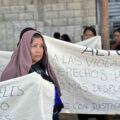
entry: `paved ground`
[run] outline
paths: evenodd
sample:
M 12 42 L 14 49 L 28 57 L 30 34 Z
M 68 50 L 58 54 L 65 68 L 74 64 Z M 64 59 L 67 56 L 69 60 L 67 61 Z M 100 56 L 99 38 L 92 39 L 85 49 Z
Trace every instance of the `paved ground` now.
M 59 116 L 60 120 L 78 120 L 78 118 L 76 114 L 64 114 L 60 113 Z M 97 120 L 94 118 L 89 118 L 89 120 Z
M 78 118 L 76 114 L 64 114 L 60 113 L 59 116 L 60 120 L 78 120 Z
M 78 120 L 78 118 L 76 114 L 66 114 L 60 113 L 59 115 L 59 119 L 62 120 Z M 120 116 L 115 116 L 117 117 L 112 120 L 120 120 Z M 90 118 L 87 120 L 97 120 L 94 118 Z M 109 120 L 111 120 L 110 118 Z M 119 117 L 119 118 L 118 119 L 118 117 Z

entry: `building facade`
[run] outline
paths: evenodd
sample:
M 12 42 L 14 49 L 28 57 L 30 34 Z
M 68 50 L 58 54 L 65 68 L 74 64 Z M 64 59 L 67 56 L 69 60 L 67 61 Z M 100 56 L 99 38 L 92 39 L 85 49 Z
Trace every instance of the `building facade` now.
M 68 34 L 73 42 L 77 42 L 81 40 L 81 38 L 84 26 L 88 25 L 97 26 L 96 19 L 96 0 L 0 0 L 0 30 L 1 28 L 0 37 L 0 50 L 8 50 L 10 51 L 15 49 L 16 45 L 19 40 L 19 35 L 22 29 L 26 27 L 31 27 L 35 28 L 45 35 L 50 36 L 52 37 L 54 32 L 59 32 L 62 34 Z

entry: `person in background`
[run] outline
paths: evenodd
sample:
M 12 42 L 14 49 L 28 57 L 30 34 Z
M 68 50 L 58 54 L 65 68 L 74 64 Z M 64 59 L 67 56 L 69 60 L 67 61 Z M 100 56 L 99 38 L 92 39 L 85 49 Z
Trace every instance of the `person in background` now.
M 115 30 L 114 31 L 113 33 L 114 35 L 115 44 L 112 46 L 111 50 L 120 50 L 120 28 L 119 28 Z
M 53 35 L 54 38 L 59 39 L 60 39 L 60 33 L 59 32 L 55 32 Z
M 19 42 L 17 43 L 17 47 L 18 46 L 21 39 L 24 33 L 31 30 L 37 30 L 31 27 L 27 27 L 23 29 L 20 34 L 19 38 Z
M 96 29 L 95 31 L 94 27 L 90 26 L 91 27 L 87 27 L 84 29 L 83 36 L 83 40 L 86 40 L 92 37 L 96 36 Z
M 68 42 L 71 42 L 70 38 L 67 34 L 63 34 L 61 37 L 61 40 Z
M 17 48 L 13 54 L 10 61 L 4 71 L 2 72 L 1 81 L 3 81 L 14 78 L 29 74 L 29 73 L 36 72 L 44 79 L 54 84 L 55 88 L 55 103 L 53 107 L 54 108 L 53 113 L 53 120 L 59 120 L 58 115 L 58 114 L 61 110 L 63 108 L 63 104 L 60 97 L 61 95 L 59 83 L 58 84 L 57 78 L 54 72 L 52 67 L 49 62 L 48 56 L 47 49 L 43 36 L 38 31 L 34 30 L 30 30 L 26 32 L 25 32 L 22 36 L 20 40 Z
M 113 32 L 113 36 L 115 41 L 115 45 L 114 43 L 113 46 L 112 45 L 111 50 L 120 50 L 120 28 L 115 29 Z M 120 119 L 120 116 L 118 115 L 106 115 L 105 118 L 105 120 L 112 120 L 116 118 L 116 119 Z
M 86 40 L 92 37 L 96 36 L 96 29 L 95 31 L 94 27 L 90 26 L 91 27 L 86 27 L 83 32 L 83 40 Z M 81 120 L 88 120 L 90 118 L 96 118 L 96 120 L 104 120 L 104 116 L 103 115 L 99 115 L 85 114 L 78 114 L 78 119 Z

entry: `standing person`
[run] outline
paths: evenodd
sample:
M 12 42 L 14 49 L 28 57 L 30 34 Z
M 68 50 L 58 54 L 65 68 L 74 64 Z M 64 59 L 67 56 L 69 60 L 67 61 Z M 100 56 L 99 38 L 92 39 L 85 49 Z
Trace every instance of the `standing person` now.
M 18 77 L 34 72 L 36 72 L 42 76 L 42 78 L 53 83 L 55 86 L 55 101 L 53 115 L 53 120 L 58 120 L 58 114 L 61 110 L 63 107 L 62 100 L 61 102 L 60 96 L 61 94 L 59 85 L 55 74 L 49 62 L 48 58 L 47 49 L 43 36 L 38 32 L 34 30 L 30 30 L 26 32 L 25 32 L 22 37 L 16 50 L 13 54 L 10 61 L 7 66 L 3 72 L 1 77 L 1 81 L 2 81 Z M 48 75 L 46 73 L 47 71 Z
M 115 44 L 112 46 L 111 50 L 120 50 L 120 28 L 119 28 L 115 30 L 114 31 L 113 33 L 114 35 Z
M 120 50 L 120 28 L 116 29 L 115 29 L 113 33 L 114 37 L 115 43 L 112 47 L 111 50 Z M 113 120 L 114 118 L 118 118 L 119 120 L 120 116 L 118 115 L 119 116 L 115 115 L 109 115 L 105 116 L 105 119 L 108 120 Z
M 59 39 L 60 39 L 60 33 L 59 32 L 55 32 L 53 35 L 54 38 Z
M 68 42 L 71 42 L 70 38 L 67 34 L 63 34 L 61 37 L 61 40 Z
M 18 46 L 21 39 L 24 33 L 31 30 L 37 30 L 31 27 L 27 27 L 23 29 L 20 34 L 19 38 L 19 42 L 17 43 L 17 47 Z
M 86 40 L 95 36 L 96 36 L 96 29 L 95 31 L 94 27 L 90 26 L 91 27 L 86 27 L 83 32 L 83 40 Z M 79 120 L 88 120 L 89 118 L 93 118 L 93 117 L 97 119 L 95 120 L 104 120 L 104 116 L 103 115 L 99 115 L 85 114 L 78 114 L 78 116 Z
M 83 40 L 86 40 L 92 37 L 96 36 L 96 29 L 95 31 L 94 27 L 90 26 L 91 27 L 86 27 L 83 33 Z

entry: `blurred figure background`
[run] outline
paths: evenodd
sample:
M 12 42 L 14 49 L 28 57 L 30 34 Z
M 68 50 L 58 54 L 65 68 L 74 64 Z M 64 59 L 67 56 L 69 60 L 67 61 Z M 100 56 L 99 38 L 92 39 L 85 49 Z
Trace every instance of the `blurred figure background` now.
M 68 42 L 71 42 L 71 40 L 68 34 L 64 34 L 61 36 L 61 40 Z
M 120 28 L 119 28 L 115 30 L 114 29 L 113 35 L 115 42 L 111 49 L 112 50 L 120 50 Z
M 83 34 L 83 40 L 86 40 L 92 37 L 96 36 L 96 31 L 94 27 L 90 26 L 91 27 L 88 26 L 84 29 Z
M 54 38 L 59 39 L 60 39 L 60 33 L 59 32 L 55 32 L 53 35 Z

